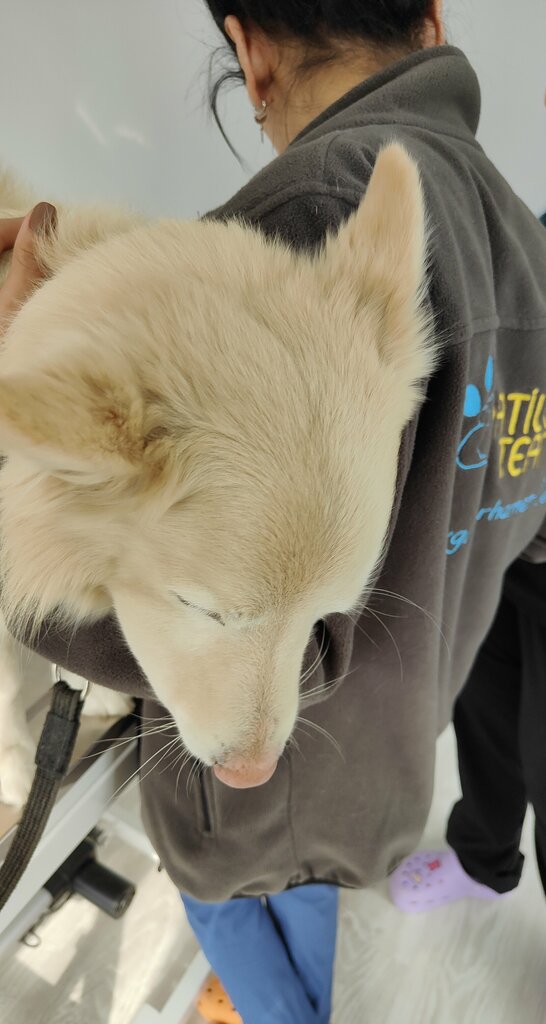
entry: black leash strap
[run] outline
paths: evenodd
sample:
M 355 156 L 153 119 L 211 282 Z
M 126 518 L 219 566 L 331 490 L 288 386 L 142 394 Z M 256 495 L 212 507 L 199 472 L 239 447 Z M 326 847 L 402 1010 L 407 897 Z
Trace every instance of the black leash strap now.
M 53 807 L 58 789 L 69 768 L 80 723 L 81 710 L 83 705 L 82 693 L 71 688 L 66 682 L 60 680 L 54 685 L 51 705 L 41 735 L 35 759 L 36 770 L 30 793 L 14 838 L 0 870 L 0 909 L 5 905 L 21 878 L 41 838 Z

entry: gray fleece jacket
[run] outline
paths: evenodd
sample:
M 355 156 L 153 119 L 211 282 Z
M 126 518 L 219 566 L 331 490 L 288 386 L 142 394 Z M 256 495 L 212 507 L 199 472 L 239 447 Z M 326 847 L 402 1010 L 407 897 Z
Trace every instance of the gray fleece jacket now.
M 291 746 L 268 785 L 248 791 L 226 788 L 207 771 L 187 789 L 188 766 L 177 781 L 178 767 L 147 774 L 141 785 L 143 817 L 150 837 L 175 885 L 193 896 L 212 902 L 243 894 L 261 894 L 320 880 L 360 888 L 386 875 L 418 842 L 431 803 L 436 737 L 450 719 L 451 710 L 494 615 L 506 569 L 530 544 L 534 558 L 545 555 L 539 537 L 546 509 L 546 232 L 493 166 L 474 137 L 481 107 L 477 78 L 462 52 L 447 45 L 412 54 L 362 83 L 311 123 L 286 150 L 212 217 L 241 217 L 297 247 L 314 248 L 354 210 L 364 193 L 379 149 L 396 137 L 419 163 L 431 226 L 430 297 L 443 354 L 418 415 L 404 433 L 399 456 L 398 482 L 387 547 L 378 583 L 359 624 L 337 614 L 318 624 L 306 655 L 309 666 L 326 634 L 327 656 L 305 685 L 311 690 L 332 679 L 319 702 L 310 703 L 304 715 L 336 737 L 343 755 L 311 728 L 298 734 L 299 752 Z M 123 641 L 113 618 L 68 635 L 52 627 L 43 630 L 36 648 L 47 657 L 91 679 L 142 698 L 144 716 L 165 714 Z M 141 740 L 141 762 L 148 761 L 166 740 L 162 735 Z

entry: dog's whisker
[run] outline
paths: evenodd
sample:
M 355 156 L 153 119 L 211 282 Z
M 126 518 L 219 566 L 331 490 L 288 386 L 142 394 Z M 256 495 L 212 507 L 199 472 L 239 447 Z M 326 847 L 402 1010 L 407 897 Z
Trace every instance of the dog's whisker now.
M 196 758 L 188 776 L 186 788 L 187 796 L 190 797 L 191 793 L 191 789 L 194 782 L 204 771 L 206 769 L 206 765 Z
M 289 747 L 293 746 L 296 750 L 299 755 L 305 760 L 302 753 L 301 748 L 293 732 L 288 741 L 286 746 Z M 282 756 L 286 756 L 284 750 Z
M 170 747 L 177 740 L 171 740 L 170 743 L 165 745 L 166 746 L 153 753 L 143 764 L 138 766 L 136 770 L 132 773 L 130 777 L 121 784 L 108 801 L 108 805 L 115 799 L 120 792 L 130 784 L 135 777 L 139 775 L 139 774 L 146 765 L 166 749 L 166 747 Z M 140 780 L 141 784 L 150 772 L 148 771 L 145 776 L 141 776 Z M 157 766 L 153 765 L 151 770 Z
M 167 731 L 168 727 L 166 726 L 159 729 L 130 735 L 130 736 L 114 741 L 105 738 L 101 738 L 94 743 L 95 748 L 102 747 L 109 749 L 115 750 L 136 740 L 150 737 L 154 735 L 159 735 Z M 88 754 L 83 755 L 78 759 L 82 761 L 96 757 L 96 750 Z
M 305 686 L 312 676 L 319 670 L 321 665 L 326 657 L 329 650 L 326 650 L 320 661 L 315 666 L 312 671 L 310 670 L 303 676 L 300 681 L 300 686 Z M 322 685 L 321 683 L 317 685 Z
M 191 758 L 191 755 L 188 751 L 183 760 L 178 772 L 176 781 L 175 790 L 175 802 L 177 802 L 177 796 L 179 780 L 181 774 L 188 762 Z
M 338 742 L 326 729 L 314 722 L 299 715 L 296 722 L 303 723 L 314 729 L 332 743 L 337 752 L 344 761 L 346 759 Z
M 354 666 L 352 669 L 336 678 L 326 680 L 313 689 L 312 689 L 301 694 L 302 700 L 306 702 L 311 698 L 319 696 L 337 684 L 349 678 L 357 672 L 361 666 Z
M 400 667 L 400 681 L 403 682 L 404 676 L 404 671 L 402 657 L 399 647 L 393 634 L 375 611 L 368 607 L 369 613 L 376 619 L 386 632 L 390 638 L 396 651 Z M 362 628 L 358 623 L 354 623 L 358 628 Z
M 169 762 L 168 768 L 174 768 L 178 762 L 184 755 L 186 753 L 186 749 L 181 739 L 180 748 L 176 753 L 172 761 Z
M 397 652 L 399 662 L 401 671 L 401 680 L 403 677 L 403 671 L 401 655 L 399 648 L 391 632 L 383 622 L 380 614 L 375 611 L 370 606 L 366 606 L 362 614 L 367 613 L 377 620 L 390 637 Z M 366 638 L 370 642 L 377 648 L 379 648 L 379 644 L 365 631 L 361 623 L 349 615 L 348 617 L 356 629 L 358 629 Z
M 168 714 L 164 716 L 143 716 L 137 713 L 138 712 L 133 712 L 135 718 L 139 719 L 141 721 L 160 722 L 171 721 L 174 725 L 174 720 L 172 715 Z
M 307 676 L 308 677 L 320 667 L 328 652 L 331 640 L 327 633 L 326 627 L 324 623 L 322 623 L 322 634 L 320 646 L 317 656 L 314 663 L 308 671 Z M 326 648 L 324 646 L 326 640 Z
M 177 740 L 173 740 L 162 749 L 163 752 L 162 755 L 157 763 L 152 765 L 147 774 L 139 779 L 141 783 L 157 768 L 168 754 L 169 750 L 176 741 Z M 158 752 L 161 753 L 161 751 Z
M 327 655 L 330 644 L 330 638 L 323 655 L 323 648 L 326 637 L 326 628 L 323 622 L 322 624 L 322 636 L 319 650 L 312 664 L 302 676 L 301 683 L 304 684 L 313 674 L 319 668 L 321 663 Z
M 320 696 L 324 692 L 326 692 L 335 680 L 333 681 L 325 681 L 319 684 L 315 687 L 309 690 L 304 691 L 301 695 L 305 700 L 314 697 Z
M 298 722 L 296 726 L 297 730 L 301 732 L 306 738 L 310 738 L 312 740 L 316 740 L 316 736 L 311 730 L 306 728 L 301 722 Z M 300 750 L 301 755 L 304 760 L 306 760 L 304 756 L 302 751 Z
M 312 698 L 315 699 L 320 697 L 324 693 L 328 691 L 334 684 L 338 680 L 330 680 L 332 681 L 325 682 L 321 684 L 312 690 L 306 692 L 301 696 L 307 701 Z
M 171 770 L 178 762 L 181 756 L 183 756 L 185 749 L 183 742 L 179 736 L 179 749 L 175 748 L 175 754 L 174 759 L 170 760 L 166 766 L 162 770 L 159 774 L 163 774 L 166 771 Z
M 379 650 L 379 645 L 367 632 L 362 625 L 360 621 L 348 614 L 348 617 L 356 629 L 358 629 L 375 648 Z M 374 613 L 370 606 L 366 606 L 362 612 L 361 611 L 361 616 L 365 615 L 367 611 L 368 612 L 373 615 Z
M 194 778 L 198 772 L 199 762 L 195 759 L 188 774 L 188 777 L 186 783 L 186 792 L 188 797 L 190 796 L 191 788 L 193 784 Z
M 187 750 L 185 746 L 182 741 L 180 749 L 177 753 L 174 759 L 170 762 L 169 766 L 170 770 L 174 771 L 178 763 L 181 761 L 184 763 L 182 763 L 177 777 L 177 782 L 180 772 L 191 758 L 191 754 Z
M 182 741 L 181 744 L 180 751 L 178 754 L 178 759 L 179 759 L 183 756 L 187 756 L 188 758 L 191 756 L 187 750 L 187 749 Z
M 298 721 L 303 722 L 308 726 L 314 729 L 322 735 L 334 745 L 335 749 L 341 754 L 342 752 L 339 744 L 328 730 L 311 720 L 299 716 Z
M 450 645 L 443 631 L 441 624 L 429 610 L 403 595 L 387 590 L 380 588 L 373 588 L 369 590 L 368 596 L 371 597 L 375 594 L 397 600 L 414 608 L 419 611 L 427 617 L 438 631 L 446 647 L 448 654 L 450 654 Z
M 373 610 L 379 615 L 383 618 L 389 618 L 399 620 L 405 619 L 405 616 L 401 614 L 388 613 L 382 610 L 375 608 Z M 368 610 L 373 607 L 371 604 L 364 607 L 360 613 L 360 615 L 365 615 Z

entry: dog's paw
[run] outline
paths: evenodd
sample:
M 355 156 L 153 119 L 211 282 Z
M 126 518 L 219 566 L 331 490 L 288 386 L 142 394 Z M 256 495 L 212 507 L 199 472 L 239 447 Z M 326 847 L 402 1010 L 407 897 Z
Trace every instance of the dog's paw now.
M 93 684 L 83 706 L 82 713 L 89 716 L 122 718 L 129 714 L 134 709 L 134 701 L 129 697 L 116 691 L 108 689 L 99 685 Z
M 25 743 L 19 743 L 0 750 L 0 799 L 2 803 L 21 808 L 27 801 L 30 791 L 35 771 L 34 759 L 35 753 L 33 748 Z

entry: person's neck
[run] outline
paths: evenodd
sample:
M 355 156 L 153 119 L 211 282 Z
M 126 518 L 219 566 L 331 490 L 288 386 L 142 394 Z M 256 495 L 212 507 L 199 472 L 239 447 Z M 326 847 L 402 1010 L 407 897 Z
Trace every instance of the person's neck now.
M 318 67 L 312 72 L 281 81 L 278 94 L 272 98 L 270 112 L 265 130 L 277 152 L 281 154 L 305 127 L 347 93 L 377 72 L 399 60 L 405 53 L 391 52 L 380 55 L 360 55 L 357 61 L 334 64 L 328 63 Z

